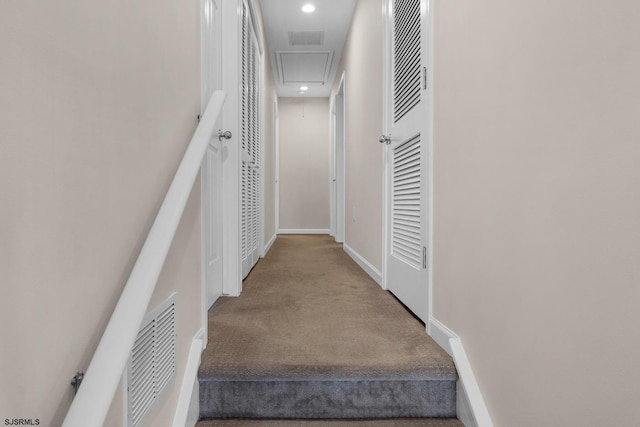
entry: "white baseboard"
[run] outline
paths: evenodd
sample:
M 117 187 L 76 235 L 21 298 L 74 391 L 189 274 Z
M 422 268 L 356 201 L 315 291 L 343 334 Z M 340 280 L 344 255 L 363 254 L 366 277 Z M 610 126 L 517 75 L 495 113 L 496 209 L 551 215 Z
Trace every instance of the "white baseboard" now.
M 431 337 L 453 358 L 459 377 L 457 385 L 457 416 L 463 423 L 466 427 L 493 427 L 493 423 L 491 419 L 483 397 L 481 393 L 465 351 L 462 344 L 460 337 L 434 317 L 430 317 L 429 322 L 429 329 Z
M 274 234 L 264 248 L 262 257 L 266 256 L 267 252 L 268 253 L 271 248 L 277 237 L 277 234 L 274 233 Z
M 197 375 L 201 360 L 201 355 L 203 348 L 204 329 L 201 329 L 194 337 L 191 346 L 184 375 L 181 386 L 176 410 L 173 421 L 172 427 L 194 427 L 198 421 L 199 415 L 199 389 Z
M 328 229 L 279 229 L 277 233 L 280 234 L 326 234 L 328 235 L 330 230 Z
M 371 278 L 382 287 L 382 275 L 380 271 L 375 268 L 375 267 L 348 245 L 345 243 L 343 243 L 343 249 L 364 271 L 368 273 Z

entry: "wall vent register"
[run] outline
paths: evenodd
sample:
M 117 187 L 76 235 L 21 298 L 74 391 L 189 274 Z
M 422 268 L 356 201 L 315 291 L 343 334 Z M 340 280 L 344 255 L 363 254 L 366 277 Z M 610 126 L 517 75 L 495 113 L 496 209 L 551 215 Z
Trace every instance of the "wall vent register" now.
M 169 382 L 175 377 L 176 371 L 176 294 L 174 294 L 145 317 L 135 342 L 127 368 L 127 403 L 128 427 L 140 427 L 146 416 L 155 405 Z

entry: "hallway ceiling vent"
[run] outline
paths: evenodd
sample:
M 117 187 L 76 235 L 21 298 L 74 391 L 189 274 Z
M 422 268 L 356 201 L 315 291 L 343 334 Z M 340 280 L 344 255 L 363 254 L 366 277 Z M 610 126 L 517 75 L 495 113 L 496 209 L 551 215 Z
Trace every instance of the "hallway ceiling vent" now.
M 292 46 L 322 46 L 324 43 L 324 31 L 309 31 L 291 32 L 291 30 L 288 34 L 289 38 L 289 44 Z
M 281 84 L 288 85 L 298 85 L 302 84 L 319 86 L 327 84 L 328 79 L 334 56 L 334 52 L 322 51 L 309 51 L 305 52 L 285 51 L 278 51 L 276 55 L 277 68 Z

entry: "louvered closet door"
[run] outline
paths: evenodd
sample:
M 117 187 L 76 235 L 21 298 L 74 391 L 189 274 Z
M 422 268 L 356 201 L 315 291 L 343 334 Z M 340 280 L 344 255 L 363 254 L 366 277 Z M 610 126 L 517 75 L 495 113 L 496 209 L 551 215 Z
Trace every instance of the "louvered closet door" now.
M 389 0 L 388 6 L 386 52 L 390 59 L 388 67 L 386 130 L 392 141 L 386 146 L 386 246 L 385 250 L 386 272 L 386 286 L 392 292 L 423 321 L 427 322 L 428 293 L 427 274 L 428 204 L 428 148 L 425 134 L 431 130 L 425 126 L 427 113 L 424 68 L 426 65 L 426 13 L 427 1 L 415 0 Z
M 246 4 L 243 4 L 242 35 L 242 116 L 241 121 L 242 155 L 241 180 L 241 240 L 242 274 L 244 279 L 259 258 L 261 201 L 260 192 L 261 155 L 259 111 L 260 101 L 259 97 L 260 91 L 259 83 L 260 55 L 255 35 Z

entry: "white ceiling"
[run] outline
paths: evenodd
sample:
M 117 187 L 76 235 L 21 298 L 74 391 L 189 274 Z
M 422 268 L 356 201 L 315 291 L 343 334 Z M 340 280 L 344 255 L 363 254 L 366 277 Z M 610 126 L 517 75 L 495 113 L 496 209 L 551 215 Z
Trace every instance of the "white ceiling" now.
M 264 24 L 278 97 L 329 97 L 351 22 L 356 0 L 260 0 L 263 13 Z M 305 13 L 300 10 L 302 6 L 310 3 L 317 7 L 313 13 Z M 303 84 L 309 88 L 304 95 L 297 94 Z

